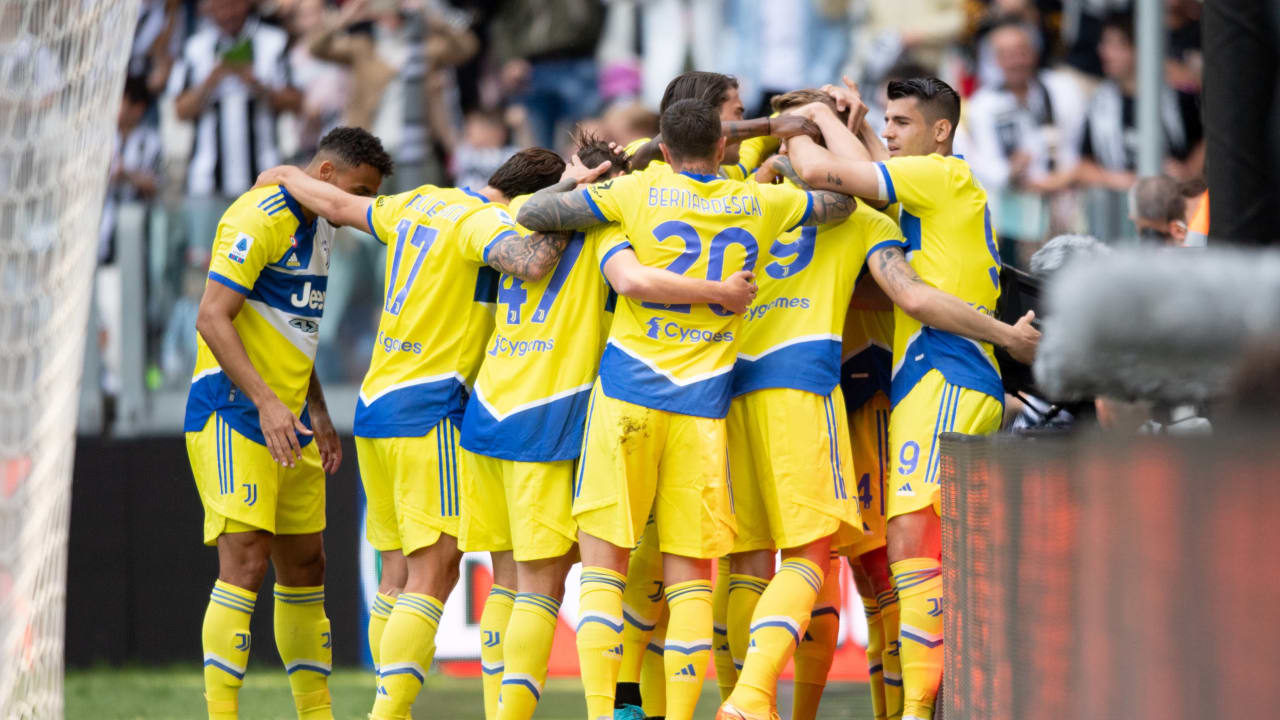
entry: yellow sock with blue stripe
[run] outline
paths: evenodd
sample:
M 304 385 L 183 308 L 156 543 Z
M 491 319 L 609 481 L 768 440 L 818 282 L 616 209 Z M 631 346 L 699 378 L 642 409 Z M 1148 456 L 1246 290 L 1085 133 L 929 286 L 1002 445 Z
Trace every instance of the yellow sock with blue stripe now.
M 622 597 L 626 578 L 619 573 L 604 567 L 586 567 L 581 572 L 579 621 L 577 629 L 577 646 L 588 715 L 593 720 L 613 717 L 615 688 L 622 654 L 621 637 L 623 629 L 622 610 Z
M 761 596 L 769 584 L 767 579 L 733 572 L 730 577 L 727 605 L 727 638 L 735 671 L 735 685 L 742 668 L 749 645 L 751 620 Z
M 480 619 L 481 642 L 480 655 L 482 667 L 482 681 L 485 716 L 486 720 L 493 720 L 497 717 L 499 700 L 504 669 L 505 635 L 516 595 L 513 590 L 494 584 L 490 589 Z
M 869 678 L 869 686 L 872 702 L 873 713 L 876 720 L 886 720 L 885 680 L 883 658 L 885 646 L 883 622 L 877 598 L 862 596 L 861 600 L 864 608 L 868 631 L 866 650 Z
M 667 677 L 666 688 L 667 720 L 691 720 L 699 698 L 711 654 L 712 629 L 711 584 L 708 580 L 692 580 L 667 587 L 665 592 L 669 610 L 669 616 L 664 651 L 664 666 Z
M 903 720 L 931 720 L 937 691 L 942 672 L 944 651 L 943 632 L 942 580 L 939 560 L 932 558 L 912 558 L 890 564 L 893 581 L 900 602 L 899 645 L 903 684 Z
M 381 593 L 376 593 L 370 608 L 370 617 L 368 625 L 368 638 L 370 653 L 376 674 L 380 661 L 380 646 L 383 633 L 395 603 L 395 597 Z
M 840 578 L 841 560 L 838 554 L 833 553 L 820 593 L 810 614 L 809 624 L 795 653 L 794 662 L 794 690 L 791 720 L 815 720 L 833 660 L 839 635 L 841 597 L 840 592 Z
M 732 651 L 729 642 L 728 631 L 730 571 L 728 558 L 722 558 L 717 561 L 717 575 L 712 594 L 713 622 L 713 659 L 716 672 L 717 684 L 722 701 L 726 699 L 732 690 L 737 678 L 737 670 L 734 664 Z
M 666 716 L 666 677 L 664 656 L 667 621 L 667 616 L 665 612 L 657 624 L 645 651 L 641 670 L 640 683 L 642 698 L 642 708 L 647 718 L 657 718 Z
M 624 623 L 621 639 L 622 657 L 618 675 L 616 704 L 640 705 L 639 684 L 644 655 L 655 626 L 665 609 L 663 590 L 661 554 L 656 549 L 656 536 L 652 541 L 647 533 L 637 548 L 631 553 L 622 608 Z
M 212 590 L 202 625 L 202 640 L 204 655 L 203 669 L 206 698 L 210 720 L 235 720 L 238 716 L 238 693 L 243 683 L 251 645 L 250 622 L 258 593 L 217 580 Z
M 528 720 L 533 717 L 546 679 L 548 662 L 557 625 L 560 602 L 550 596 L 533 593 L 521 593 L 516 596 L 507 627 L 504 643 L 507 649 L 505 660 L 506 669 L 501 679 L 501 698 L 497 716 L 501 720 Z
M 776 704 L 778 677 L 790 659 L 807 629 L 812 611 L 823 582 L 824 569 L 804 558 L 790 558 L 785 560 L 761 597 L 751 621 L 750 641 L 743 668 L 740 672 L 738 682 L 728 702 L 748 714 L 768 716 Z
M 372 720 L 399 720 L 406 717 L 423 684 L 434 655 L 435 639 L 443 609 L 443 602 L 428 595 L 416 593 L 401 593 L 397 599 L 383 635 L 378 691 L 371 715 Z
M 330 624 L 324 609 L 324 586 L 290 587 L 275 584 L 274 589 L 274 630 L 277 648 L 288 675 L 299 720 L 332 720 L 331 699 L 327 681 L 332 669 L 332 638 Z
M 903 686 L 899 645 L 899 605 L 895 589 L 891 588 L 877 595 L 876 601 L 879 608 L 884 646 L 881 661 L 883 665 L 885 716 L 887 720 L 901 720 L 903 708 Z

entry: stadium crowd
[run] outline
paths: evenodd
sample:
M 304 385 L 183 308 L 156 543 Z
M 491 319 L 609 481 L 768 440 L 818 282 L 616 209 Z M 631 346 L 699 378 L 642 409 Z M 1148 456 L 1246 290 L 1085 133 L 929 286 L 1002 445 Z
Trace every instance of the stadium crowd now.
M 96 296 L 105 394 L 118 392 L 120 368 L 120 280 L 115 237 L 117 211 L 123 204 L 144 203 L 147 387 L 181 389 L 196 359 L 190 329 L 208 258 L 208 241 L 223 210 L 268 166 L 309 157 L 322 134 L 338 125 L 365 127 L 381 138 L 398 167 L 387 189 L 399 191 L 427 183 L 477 186 L 518 148 L 537 145 L 568 151 L 569 133 L 578 123 L 621 145 L 656 133 L 658 102 L 668 79 L 689 66 L 731 74 L 739 81 L 746 117 L 768 114 L 771 96 L 797 86 L 817 87 L 847 74 L 865 88 L 872 124 L 881 125 L 885 83 L 891 78 L 935 73 L 966 97 L 956 144 L 988 191 L 1003 262 L 1027 269 L 1031 252 L 1054 234 L 1086 232 L 1114 244 L 1136 236 L 1180 242 L 1204 193 L 1202 132 L 1197 105 L 1200 87 L 1199 1 L 1167 0 L 1167 90 L 1162 113 L 1168 144 L 1166 176 L 1188 200 L 1187 215 L 1137 227 L 1127 221 L 1137 207 L 1127 194 L 1136 181 L 1135 58 L 1129 0 L 992 0 L 985 2 L 902 0 L 546 0 L 535 2 L 488 0 L 144 0 L 134 38 L 102 226 Z M 381 251 L 359 233 L 338 235 L 318 364 L 320 378 L 355 383 L 364 372 L 377 318 L 376 294 L 382 282 Z

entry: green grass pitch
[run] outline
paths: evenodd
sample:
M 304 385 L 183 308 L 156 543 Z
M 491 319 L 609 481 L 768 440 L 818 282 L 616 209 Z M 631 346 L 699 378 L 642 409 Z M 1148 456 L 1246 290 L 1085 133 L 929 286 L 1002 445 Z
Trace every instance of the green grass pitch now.
M 103 668 L 67 671 L 65 687 L 67 720 L 204 720 L 203 681 L 199 668 L 171 668 Z M 480 678 L 454 678 L 432 674 L 412 713 L 417 720 L 483 720 Z M 296 717 L 285 673 L 262 667 L 251 667 L 240 696 L 240 720 L 291 720 Z M 336 720 L 365 720 L 373 699 L 372 674 L 361 670 L 343 669 L 335 671 L 330 679 Z M 554 678 L 549 681 L 535 716 L 536 720 L 580 720 L 586 715 L 580 682 L 570 678 Z M 820 720 L 873 720 L 866 684 L 834 683 L 827 687 L 819 716 Z M 707 681 L 696 717 L 712 719 L 719 700 L 714 681 Z M 790 704 L 790 683 L 784 681 L 779 704 L 785 718 Z

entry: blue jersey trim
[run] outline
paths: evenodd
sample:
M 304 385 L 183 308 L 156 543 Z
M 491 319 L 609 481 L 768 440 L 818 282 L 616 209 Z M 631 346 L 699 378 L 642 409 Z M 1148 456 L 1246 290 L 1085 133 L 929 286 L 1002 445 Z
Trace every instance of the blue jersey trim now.
M 975 342 L 951 333 L 924 326 L 904 351 L 902 365 L 894 370 L 890 397 L 892 405 L 896 406 L 919 382 L 930 370 L 937 369 L 948 383 L 985 394 L 1003 403 L 1004 391 L 999 371 Z
M 299 202 L 290 194 L 285 186 L 279 185 L 280 190 L 283 195 L 285 202 L 298 221 L 300 225 L 307 227 L 308 223 Z M 313 219 L 310 223 L 313 227 L 315 222 Z
M 845 360 L 841 366 L 840 382 L 845 400 L 847 411 L 851 413 L 864 405 L 878 392 L 882 392 L 888 398 L 891 394 L 892 372 L 892 354 L 890 350 L 870 344 L 867 348 Z
M 379 236 L 375 228 L 372 213 L 374 206 L 371 202 L 366 211 L 366 220 L 369 233 L 380 243 L 387 246 L 387 242 Z
M 886 240 L 875 244 L 868 250 L 865 257 L 869 259 L 876 253 L 887 247 L 897 247 L 906 251 L 911 247 L 905 240 Z
M 892 204 L 897 202 L 897 197 L 892 178 L 884 162 L 875 163 L 881 174 L 885 182 L 888 203 Z
M 499 242 L 510 237 L 518 236 L 518 233 L 513 230 L 507 230 L 500 233 L 489 242 L 485 247 L 483 251 L 483 259 L 487 264 L 489 254 L 492 248 Z
M 608 260 L 614 256 L 618 252 L 624 249 L 630 248 L 631 244 L 628 242 L 623 242 L 610 249 L 600 261 L 600 269 L 603 274 L 604 267 Z
M 610 343 L 601 357 L 600 379 L 603 392 L 609 397 L 645 407 L 686 415 L 713 418 L 723 418 L 727 415 L 731 399 L 732 372 L 727 372 L 696 382 L 685 385 L 677 384 Z
M 603 222 L 608 222 L 608 220 L 592 197 L 588 189 L 585 188 L 581 191 L 583 196 L 586 200 L 590 208 L 599 220 Z
M 805 224 L 809 219 L 812 213 L 814 203 L 814 199 L 811 192 L 805 191 L 807 200 L 805 212 L 800 220 L 792 226 L 785 232 L 789 232 Z
M 481 194 L 472 190 L 471 191 L 470 186 L 458 188 L 468 195 L 478 199 L 485 203 L 491 202 L 488 198 Z
M 736 397 L 757 390 L 775 388 L 791 388 L 827 397 L 839 383 L 841 342 L 829 339 L 820 339 L 798 343 L 774 350 L 754 360 L 738 357 L 733 374 L 732 395 Z
M 750 175 L 750 173 L 746 167 L 740 162 L 736 164 L 738 168 L 743 172 L 744 178 Z
M 499 421 L 480 401 L 473 399 L 468 403 L 462 424 L 460 445 L 469 451 L 486 456 L 521 462 L 550 462 L 576 459 L 580 453 L 590 393 L 589 387 L 574 394 L 512 414 Z
M 251 290 L 216 272 L 211 271 L 208 275 L 209 279 L 219 283 L 246 296 L 250 294 Z
M 462 382 L 455 378 L 450 377 L 437 381 L 412 385 L 388 392 L 369 403 L 361 396 L 357 402 L 353 427 L 353 435 L 366 438 L 415 437 L 425 436 L 446 416 L 458 424 L 462 421 L 467 401 L 467 391 Z
M 211 415 L 215 414 L 241 435 L 261 445 L 266 445 L 257 409 L 247 395 L 236 388 L 224 372 L 218 371 L 199 378 L 190 386 L 185 411 L 183 432 L 199 432 L 205 427 Z M 311 423 L 308 407 L 304 405 L 300 418 L 303 425 L 310 429 Z M 313 440 L 313 436 L 295 433 L 300 446 L 305 446 Z
M 690 178 L 696 181 L 703 182 L 705 183 L 721 179 L 718 175 L 696 173 L 688 171 L 681 171 L 679 174 Z

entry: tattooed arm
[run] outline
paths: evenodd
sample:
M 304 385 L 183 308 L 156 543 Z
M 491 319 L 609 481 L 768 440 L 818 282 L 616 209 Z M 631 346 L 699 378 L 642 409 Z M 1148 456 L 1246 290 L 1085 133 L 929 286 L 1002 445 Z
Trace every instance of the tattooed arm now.
M 880 176 L 875 163 L 865 160 L 855 161 L 840 157 L 806 138 L 797 137 L 788 141 L 788 153 L 795 169 L 802 178 L 814 187 L 847 193 L 866 200 L 881 201 Z
M 930 327 L 1006 347 L 1014 358 L 1029 364 L 1033 361 L 1041 333 L 1031 325 L 1035 312 L 1029 312 L 1013 326 L 980 312 L 958 298 L 925 283 L 908 263 L 901 247 L 887 246 L 872 254 L 868 259 L 870 273 L 892 301 L 912 317 Z
M 783 115 L 776 117 L 768 117 L 722 122 L 722 136 L 726 138 L 730 144 L 757 137 L 768 136 L 785 139 L 800 135 L 805 135 L 814 139 L 821 139 L 822 133 L 818 126 L 807 118 L 797 115 Z M 661 135 L 657 135 L 648 142 L 638 148 L 631 156 L 631 170 L 643 169 L 652 161 L 662 158 L 660 147 Z
M 812 190 L 811 194 L 813 201 L 812 210 L 803 224 L 807 226 L 817 226 L 838 223 L 849 217 L 856 208 L 857 201 L 848 195 L 828 190 Z
M 581 191 L 577 189 L 577 181 L 570 178 L 536 192 L 527 199 L 518 212 L 517 221 L 520 225 L 535 231 L 546 232 L 581 229 L 606 222 L 595 213 Z
M 513 275 L 527 282 L 538 282 L 555 268 L 563 251 L 572 235 L 570 231 L 564 232 L 534 232 L 525 236 L 515 234 L 498 241 L 489 251 L 486 260 L 487 264 L 500 272 Z

